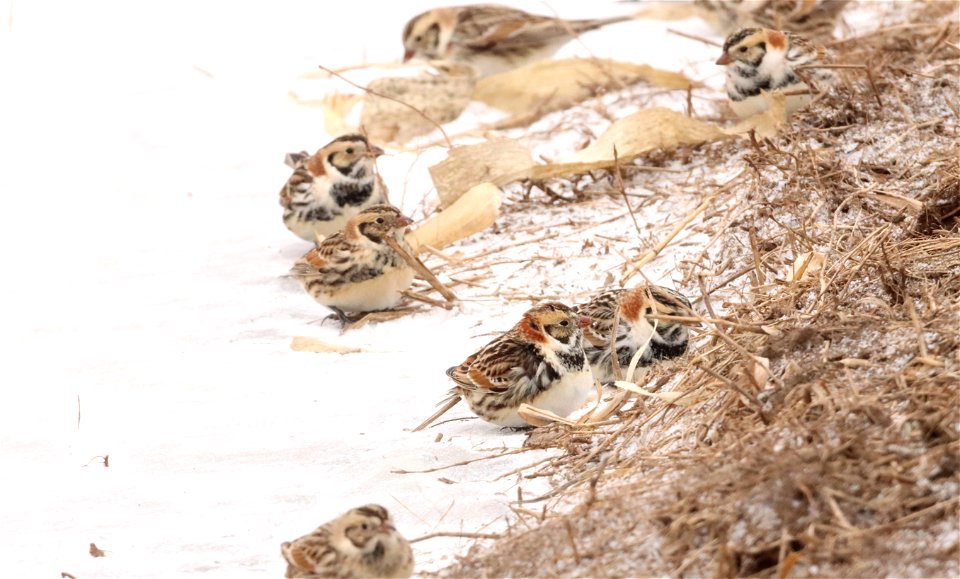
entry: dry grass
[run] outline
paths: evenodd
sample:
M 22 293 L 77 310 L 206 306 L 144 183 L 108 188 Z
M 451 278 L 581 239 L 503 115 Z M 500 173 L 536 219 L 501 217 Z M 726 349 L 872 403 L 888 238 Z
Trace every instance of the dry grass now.
M 589 428 L 551 427 L 534 430 L 527 445 L 563 449 L 562 456 L 524 469 L 523 477 L 550 477 L 556 489 L 544 497 L 522 497 L 516 507 L 519 519 L 507 537 L 475 550 L 442 576 L 957 576 L 960 505 L 960 168 L 958 164 L 958 39 L 956 2 L 899 4 L 907 25 L 834 45 L 839 63 L 866 63 L 871 76 L 849 70 L 845 84 L 796 117 L 782 136 L 745 153 L 743 140 L 653 154 L 637 162 L 648 166 L 678 161 L 748 171 L 718 195 L 698 230 L 710 237 L 695 259 L 682 262 L 683 285 L 705 318 L 721 318 L 725 323 L 708 323 L 695 349 L 679 362 L 650 371 L 646 387 L 685 393 L 673 406 L 651 398 L 631 399 L 607 423 Z M 792 280 L 794 262 L 805 252 L 824 255 L 822 267 Z M 653 186 L 664 174 L 628 173 L 627 188 Z M 636 261 L 626 255 L 621 274 Z M 567 189 L 583 201 L 575 183 Z M 700 183 L 705 196 L 716 188 Z

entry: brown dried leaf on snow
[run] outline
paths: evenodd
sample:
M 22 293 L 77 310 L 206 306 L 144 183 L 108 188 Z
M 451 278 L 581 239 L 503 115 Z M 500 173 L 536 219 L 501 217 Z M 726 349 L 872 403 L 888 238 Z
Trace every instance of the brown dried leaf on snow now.
M 690 80 L 682 74 L 656 69 L 647 65 L 622 62 L 604 59 L 568 59 L 540 61 L 511 71 L 486 77 L 477 82 L 473 98 L 491 106 L 513 113 L 522 113 L 537 110 L 553 110 L 565 107 L 595 95 L 597 87 L 620 88 L 644 81 L 656 86 L 671 89 L 683 89 L 700 86 L 698 82 Z
M 520 405 L 517 411 L 518 415 L 530 425 L 539 427 L 554 423 L 562 423 L 571 426 L 575 426 L 575 422 L 547 410 L 542 409 L 524 403 Z
M 343 346 L 326 342 L 312 338 L 300 336 L 295 336 L 291 341 L 290 347 L 294 351 L 301 351 L 319 353 L 333 353 L 346 354 L 363 352 L 364 350 L 360 348 Z
M 456 147 L 449 150 L 447 159 L 429 168 L 430 174 L 444 208 L 450 207 L 462 195 L 476 185 L 486 182 L 501 186 L 509 182 L 499 179 L 505 175 L 527 170 L 535 164 L 528 149 L 513 139 L 495 138 L 478 144 Z
M 369 91 L 364 97 L 360 123 L 366 130 L 370 138 L 376 141 L 403 143 L 415 137 L 432 132 L 440 124 L 455 120 L 468 104 L 476 81 L 473 69 L 463 63 L 431 62 L 436 72 L 427 72 L 411 77 L 390 77 L 373 80 L 367 87 Z M 377 94 L 391 98 L 383 98 Z
M 461 196 L 445 210 L 432 216 L 407 235 L 407 241 L 416 252 L 425 245 L 438 249 L 490 227 L 498 216 L 501 203 L 501 190 L 491 183 L 482 183 L 473 187 Z
M 715 125 L 689 117 L 678 112 L 663 108 L 654 108 L 640 111 L 616 121 L 591 145 L 565 158 L 563 163 L 602 163 L 613 164 L 615 146 L 619 160 L 624 161 L 648 151 L 659 148 L 667 148 L 685 144 L 696 144 L 725 138 L 725 133 Z
M 535 164 L 529 151 L 517 142 L 509 139 L 496 139 L 473 145 L 451 149 L 446 160 L 430 168 L 431 177 L 445 205 L 455 199 L 464 191 L 481 182 L 488 181 L 500 186 L 525 179 L 544 179 L 611 167 L 615 165 L 613 150 L 615 145 L 619 162 L 627 161 L 643 153 L 660 148 L 668 148 L 686 144 L 695 144 L 727 138 L 728 134 L 716 126 L 664 108 L 654 108 L 641 111 L 615 122 L 590 146 L 567 157 L 566 162 L 542 165 Z

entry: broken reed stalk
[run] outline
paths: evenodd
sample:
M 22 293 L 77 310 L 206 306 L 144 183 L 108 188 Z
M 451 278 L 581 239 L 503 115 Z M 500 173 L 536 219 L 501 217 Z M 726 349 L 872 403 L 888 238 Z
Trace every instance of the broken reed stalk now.
M 420 275 L 449 302 L 455 302 L 457 299 L 456 295 L 443 285 L 425 265 L 416 257 L 407 252 L 396 240 L 389 236 L 384 236 L 384 242 L 395 251 Z
M 412 430 L 412 432 L 418 432 L 428 427 L 441 416 L 455 406 L 462 398 L 458 395 L 454 395 L 440 403 L 444 405 L 440 409 Z
M 453 144 L 440 123 L 431 118 L 419 109 L 412 105 L 396 98 L 388 96 L 357 84 L 337 72 L 322 65 L 317 65 L 320 69 L 361 90 L 368 94 L 394 102 L 412 110 L 428 122 L 437 128 L 445 140 L 448 148 L 452 148 Z
M 416 292 L 409 290 L 403 290 L 401 294 L 410 299 L 434 306 L 449 310 L 454 306 L 451 302 L 437 300 Z

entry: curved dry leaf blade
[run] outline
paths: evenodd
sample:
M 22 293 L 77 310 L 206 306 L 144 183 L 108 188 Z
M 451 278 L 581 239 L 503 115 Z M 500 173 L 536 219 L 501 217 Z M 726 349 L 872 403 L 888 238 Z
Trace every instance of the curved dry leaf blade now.
M 693 118 L 672 110 L 657 107 L 640 111 L 616 121 L 591 145 L 563 159 L 563 163 L 590 163 L 603 162 L 614 163 L 614 146 L 620 161 L 627 161 L 636 156 L 653 149 L 674 147 L 680 145 L 695 144 L 722 139 L 726 137 L 723 131 L 715 125 Z
M 391 77 L 377 79 L 369 83 L 361 114 L 361 125 L 367 129 L 368 137 L 379 142 L 391 142 L 404 143 L 415 137 L 433 132 L 440 125 L 456 119 L 468 105 L 475 81 L 474 75 L 465 73 L 444 71 L 440 74 L 423 74 L 411 77 Z
M 681 74 L 657 69 L 647 65 L 622 62 L 604 59 L 567 59 L 539 61 L 517 69 L 483 78 L 477 82 L 473 98 L 494 107 L 513 113 L 520 113 L 545 109 L 550 110 L 564 107 L 595 95 L 597 87 L 620 88 L 643 81 L 659 87 L 670 89 L 684 89 L 701 85 Z
M 432 216 L 407 235 L 407 241 L 415 251 L 424 246 L 430 246 L 438 249 L 486 229 L 494 223 L 499 214 L 502 197 L 502 192 L 498 187 L 490 183 L 482 183 L 470 189 L 445 210 Z
M 570 420 L 560 416 L 552 412 L 535 407 L 524 403 L 518 409 L 518 415 L 524 420 L 533 426 L 543 426 L 557 422 L 572 426 L 576 425 L 576 422 Z
M 333 344 L 312 338 L 300 336 L 292 337 L 290 346 L 291 350 L 318 353 L 332 353 L 347 354 L 365 352 L 360 348 L 344 346 Z
M 429 168 L 430 174 L 438 193 L 443 207 L 450 207 L 459 197 L 478 184 L 489 182 L 499 186 L 510 182 L 497 179 L 501 176 L 528 170 L 535 165 L 529 150 L 515 140 L 510 139 L 496 138 L 478 144 L 456 147 L 448 151 L 447 159 Z

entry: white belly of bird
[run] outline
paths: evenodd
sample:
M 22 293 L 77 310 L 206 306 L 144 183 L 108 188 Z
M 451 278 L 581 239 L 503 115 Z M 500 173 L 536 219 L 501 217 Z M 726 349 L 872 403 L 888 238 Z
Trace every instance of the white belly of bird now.
M 342 215 L 336 217 L 328 221 L 305 221 L 296 219 L 292 216 L 284 221 L 289 230 L 301 238 L 312 243 L 318 243 L 318 234 L 321 240 L 343 230 L 348 220 L 359 212 L 362 208 L 346 207 Z
M 401 299 L 401 292 L 409 288 L 415 275 L 411 267 L 397 267 L 386 271 L 383 275 L 357 283 L 347 285 L 330 294 L 322 303 L 347 311 L 356 312 L 364 312 L 388 309 L 396 305 Z
M 587 364 L 583 370 L 575 373 L 567 373 L 548 389 L 532 399 L 528 404 L 537 408 L 549 411 L 564 418 L 581 407 L 594 389 L 593 376 Z M 522 419 L 515 409 L 501 416 L 495 423 L 502 426 L 515 427 L 525 427 L 530 425 Z
M 730 106 L 737 116 L 741 118 L 746 118 L 765 111 L 769 109 L 769 104 L 766 98 L 761 94 L 745 98 L 740 101 L 730 101 Z M 785 101 L 786 115 L 789 117 L 792 113 L 806 105 L 810 102 L 811 97 L 808 93 L 803 95 L 793 95 L 787 96 Z M 782 89 L 782 92 L 791 92 L 803 90 L 807 90 L 807 85 L 803 83 L 799 83 Z

